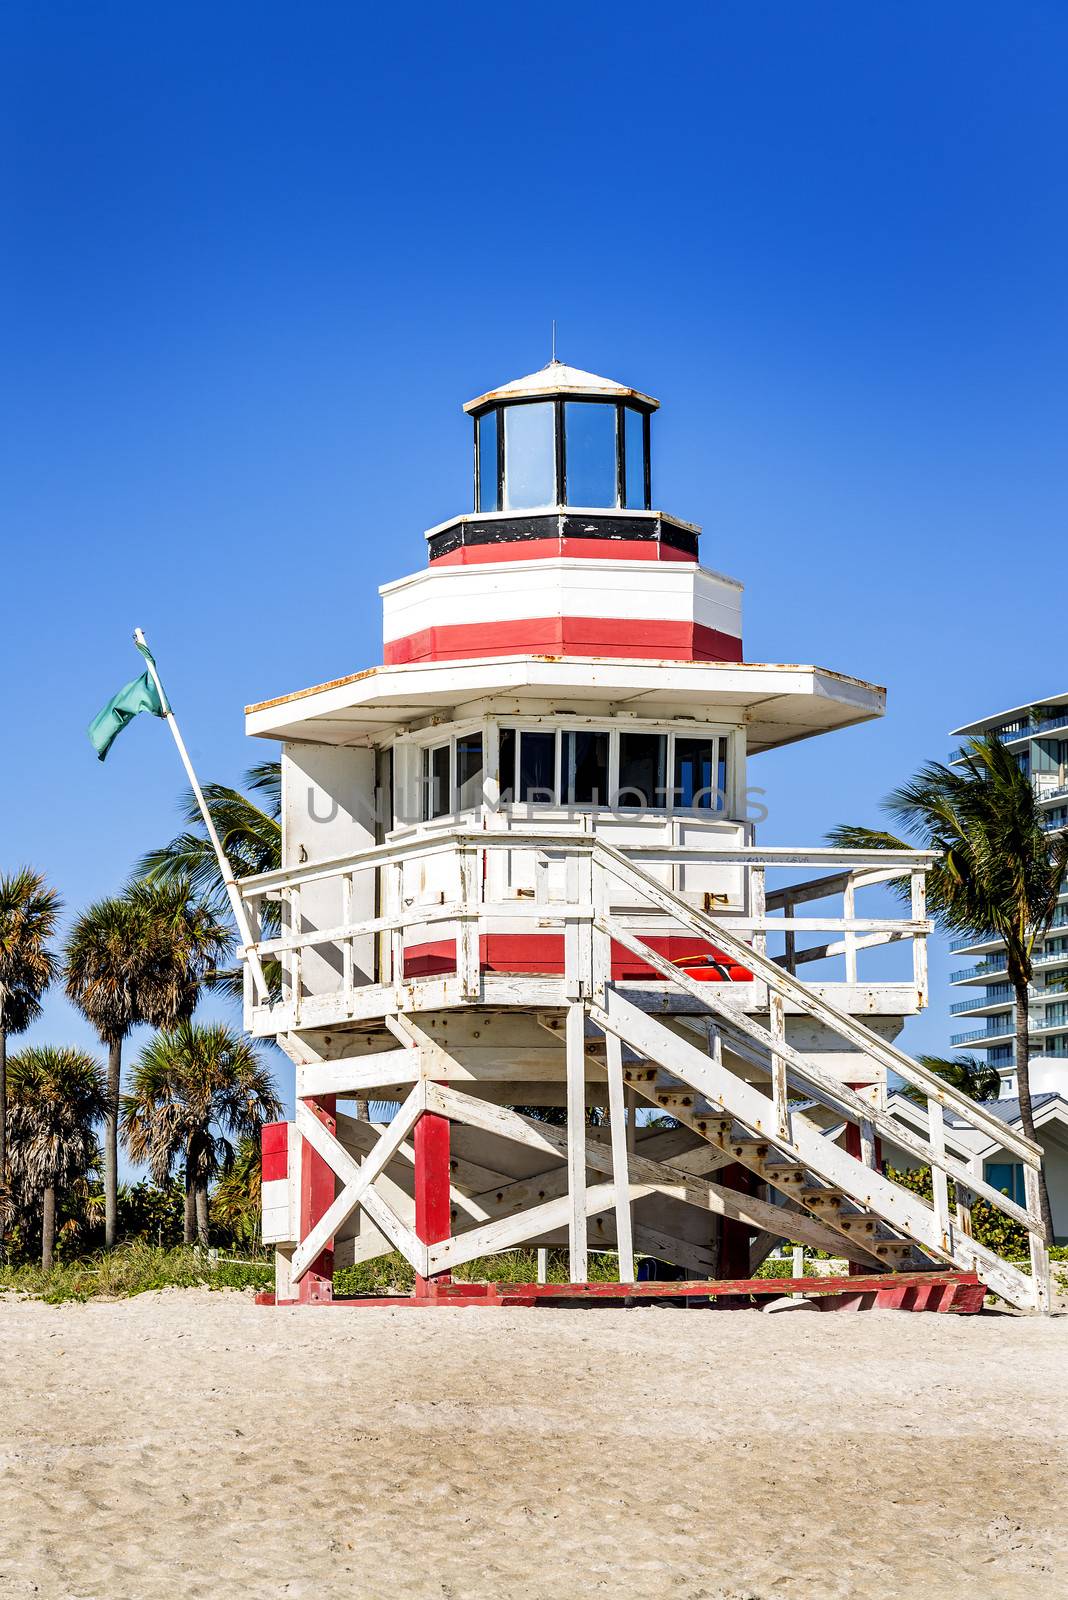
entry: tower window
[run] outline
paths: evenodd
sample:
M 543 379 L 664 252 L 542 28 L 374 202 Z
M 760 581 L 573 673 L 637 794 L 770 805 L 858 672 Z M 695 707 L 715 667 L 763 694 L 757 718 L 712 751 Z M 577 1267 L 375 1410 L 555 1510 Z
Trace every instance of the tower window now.
M 486 512 L 499 510 L 498 413 L 494 408 L 481 415 L 476 424 L 477 478 L 477 504 L 479 509 Z
M 555 503 L 555 457 L 554 406 L 552 402 L 535 402 L 504 407 L 504 486 L 503 509 L 510 510 L 546 507 Z
M 568 504 L 586 507 L 615 507 L 619 502 L 617 428 L 617 407 L 595 402 L 568 401 L 564 403 L 566 498 Z

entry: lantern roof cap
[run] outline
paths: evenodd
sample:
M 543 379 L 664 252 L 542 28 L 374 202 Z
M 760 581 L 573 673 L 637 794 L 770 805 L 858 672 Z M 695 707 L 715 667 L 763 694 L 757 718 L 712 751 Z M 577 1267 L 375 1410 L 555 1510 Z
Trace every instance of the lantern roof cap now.
M 632 388 L 609 379 L 571 366 L 554 359 L 539 371 L 517 379 L 484 393 L 464 405 L 465 412 L 472 413 L 491 403 L 525 399 L 549 398 L 559 395 L 570 395 L 609 400 L 629 400 L 649 410 L 657 409 L 660 404 L 657 400 Z

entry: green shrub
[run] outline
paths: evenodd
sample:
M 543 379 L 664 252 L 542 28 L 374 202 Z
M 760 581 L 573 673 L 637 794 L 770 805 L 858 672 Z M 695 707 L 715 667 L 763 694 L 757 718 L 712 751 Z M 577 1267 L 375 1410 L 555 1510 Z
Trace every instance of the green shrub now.
M 138 1240 L 79 1261 L 61 1261 L 45 1274 L 38 1265 L 0 1267 L 0 1289 L 36 1296 L 49 1303 L 96 1298 L 123 1298 L 170 1287 L 206 1287 L 210 1289 L 265 1289 L 273 1286 L 273 1265 L 266 1259 L 212 1261 L 205 1253 L 189 1248 L 164 1249 Z

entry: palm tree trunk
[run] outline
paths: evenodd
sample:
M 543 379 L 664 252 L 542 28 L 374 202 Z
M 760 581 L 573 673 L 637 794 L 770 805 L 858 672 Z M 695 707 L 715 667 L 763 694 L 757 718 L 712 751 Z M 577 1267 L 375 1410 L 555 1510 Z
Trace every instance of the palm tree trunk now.
M 200 1180 L 196 1186 L 195 1202 L 198 1243 L 204 1248 L 208 1248 L 209 1240 L 209 1210 L 208 1187 L 206 1181 Z
M 109 1042 L 107 1078 L 107 1107 L 105 1116 L 104 1143 L 105 1249 L 115 1248 L 117 1236 L 117 1161 L 118 1121 L 121 1077 L 121 1058 L 122 1040 Z
M 46 1186 L 43 1191 L 42 1202 L 42 1241 L 41 1260 L 42 1270 L 48 1272 L 52 1268 L 55 1231 L 56 1192 L 54 1186 Z
M 1015 1045 L 1017 1089 L 1020 1107 L 1020 1118 L 1022 1130 L 1026 1137 L 1037 1142 L 1029 1079 L 1029 1064 L 1030 1048 L 1028 1006 L 1029 1000 L 1027 979 L 1015 974 L 1012 979 L 1015 997 Z M 1047 1246 L 1054 1243 L 1052 1215 L 1044 1168 L 1039 1171 L 1039 1188 L 1040 1210 Z
M 186 1247 L 191 1247 L 194 1241 L 196 1222 L 195 1153 L 189 1149 L 186 1155 L 185 1178 L 185 1198 L 183 1236 L 183 1242 Z

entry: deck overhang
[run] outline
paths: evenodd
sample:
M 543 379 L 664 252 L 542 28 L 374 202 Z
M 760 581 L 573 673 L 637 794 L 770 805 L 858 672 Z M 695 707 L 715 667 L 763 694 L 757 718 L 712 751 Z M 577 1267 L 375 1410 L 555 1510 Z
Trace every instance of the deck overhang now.
M 340 746 L 367 743 L 395 729 L 414 726 L 456 708 L 490 704 L 503 715 L 533 714 L 548 702 L 584 715 L 630 714 L 672 720 L 687 716 L 745 722 L 751 754 L 880 717 L 885 709 L 885 688 L 813 665 L 690 662 L 520 655 L 507 657 L 378 667 L 245 708 L 248 736 Z

